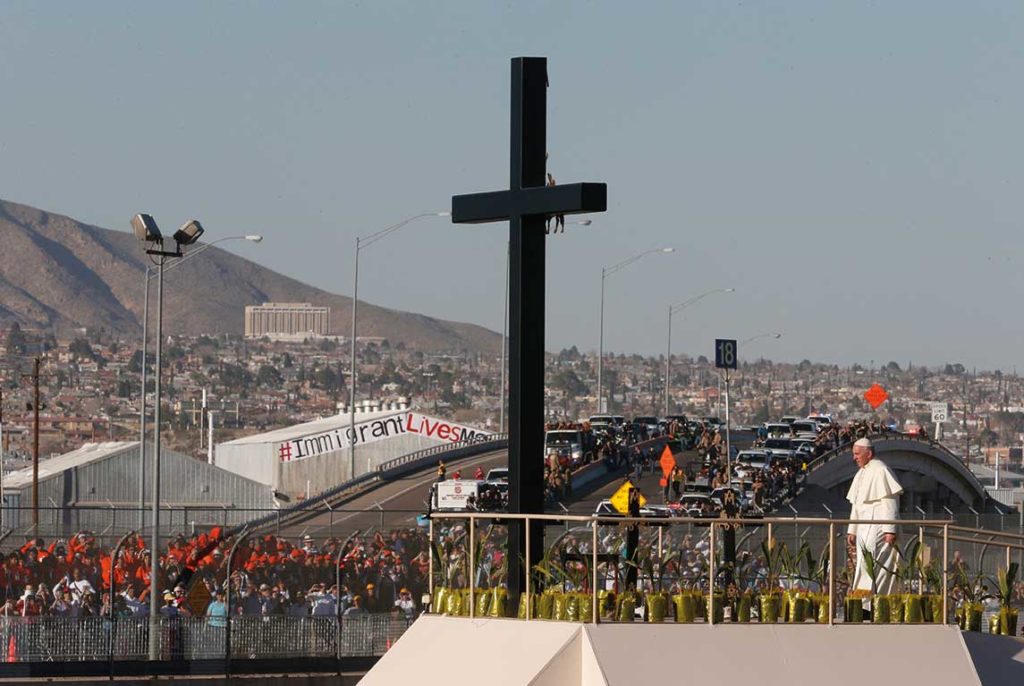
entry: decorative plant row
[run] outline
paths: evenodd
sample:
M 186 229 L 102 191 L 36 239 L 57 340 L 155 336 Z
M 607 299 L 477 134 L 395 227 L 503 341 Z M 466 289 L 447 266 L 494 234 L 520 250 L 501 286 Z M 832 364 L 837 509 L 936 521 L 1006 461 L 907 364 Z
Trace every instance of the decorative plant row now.
M 828 623 L 830 615 L 828 592 L 830 578 L 828 546 L 815 559 L 806 541 L 793 553 L 783 541 L 763 540 L 760 559 L 743 552 L 734 564 L 726 564 L 719 550 L 698 556 L 699 569 L 684 572 L 679 550 L 657 556 L 654 541 L 642 541 L 635 559 L 621 561 L 601 574 L 604 581 L 613 568 L 618 589 L 625 587 L 627 569 L 634 569 L 650 592 L 598 590 L 596 610 L 591 590 L 593 572 L 587 551 L 569 548 L 575 557 L 556 556 L 557 541 L 531 570 L 532 618 L 558 621 L 593 622 L 595 611 L 603 621 L 633 622 L 639 613 L 644 621 L 689 623 L 709 620 L 710 553 L 715 555 L 714 622 Z M 842 596 L 849 583 L 849 571 L 837 573 L 836 596 L 844 621 L 898 624 L 938 623 L 942 621 L 942 567 L 934 560 L 926 565 L 920 541 L 912 538 L 898 554 L 893 569 L 885 567 L 865 551 L 861 551 L 873 586 L 882 569 L 894 576 L 906 593 L 883 594 L 857 588 Z M 489 590 L 476 589 L 474 616 L 526 618 L 526 595 L 514 600 L 506 593 L 507 560 L 501 558 L 484 570 L 470 570 L 462 538 L 433 549 L 442 585 L 435 589 L 433 612 L 456 616 L 469 616 L 469 590 L 464 588 L 470 574 Z M 990 633 L 1017 635 L 1019 610 L 1012 605 L 1019 566 L 1013 562 L 995 576 L 969 575 L 963 562 L 950 565 L 951 588 L 950 609 L 962 630 L 981 631 L 985 600 L 999 600 L 999 611 L 990 619 Z M 474 559 L 485 560 L 485 542 L 505 531 L 486 529 L 478 539 Z M 616 550 L 621 542 L 613 537 L 602 550 Z M 984 546 L 976 567 L 983 569 Z

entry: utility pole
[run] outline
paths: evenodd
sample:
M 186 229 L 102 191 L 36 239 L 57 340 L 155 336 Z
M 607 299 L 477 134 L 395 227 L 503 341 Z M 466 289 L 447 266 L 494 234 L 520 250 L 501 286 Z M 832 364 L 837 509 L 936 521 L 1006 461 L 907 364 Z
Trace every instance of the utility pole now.
M 3 466 L 3 462 L 6 452 L 4 442 L 5 437 L 3 430 L 3 389 L 0 385 L 0 530 L 3 530 L 4 520 L 4 508 L 5 504 L 4 499 L 3 479 L 4 475 Z
M 33 440 L 33 479 L 32 496 L 33 518 L 33 533 L 37 535 L 39 522 L 38 483 L 39 455 L 39 417 L 40 395 L 39 386 L 40 364 L 40 356 L 34 357 L 33 374 L 34 399 L 33 404 L 34 419 Z

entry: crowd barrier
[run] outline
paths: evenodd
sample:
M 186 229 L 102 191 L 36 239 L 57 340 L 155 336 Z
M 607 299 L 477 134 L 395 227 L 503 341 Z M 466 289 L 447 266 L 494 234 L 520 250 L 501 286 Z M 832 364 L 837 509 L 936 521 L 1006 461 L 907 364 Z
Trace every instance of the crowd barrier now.
M 405 631 L 415 619 L 391 614 L 373 614 L 345 617 L 240 616 L 232 618 L 229 627 L 226 617 L 180 618 L 161 618 L 159 625 L 161 636 L 161 660 L 261 659 L 374 657 L 382 655 Z M 65 617 L 47 616 L 43 617 L 0 617 L 0 637 L 3 649 L 3 661 L 10 663 L 116 661 L 143 661 L 149 658 L 149 618 Z

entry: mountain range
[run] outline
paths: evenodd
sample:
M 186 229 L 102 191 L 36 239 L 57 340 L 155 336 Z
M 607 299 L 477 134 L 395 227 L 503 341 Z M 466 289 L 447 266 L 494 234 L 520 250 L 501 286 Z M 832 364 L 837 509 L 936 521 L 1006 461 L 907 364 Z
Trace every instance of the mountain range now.
M 142 246 L 129 231 L 116 231 L 85 224 L 75 219 L 0 199 L 0 326 L 6 328 L 16 321 L 24 328 L 45 330 L 66 336 L 78 328 L 104 329 L 123 335 L 140 335 L 143 310 L 143 280 L 147 259 Z M 318 289 L 213 246 L 164 274 L 164 332 L 171 334 L 242 334 L 244 329 L 244 306 L 268 302 L 306 302 L 330 307 L 331 333 L 346 335 L 351 317 L 351 298 Z M 493 352 L 500 349 L 501 335 L 480 326 L 389 309 L 361 302 L 359 310 L 359 336 L 386 338 L 419 350 Z

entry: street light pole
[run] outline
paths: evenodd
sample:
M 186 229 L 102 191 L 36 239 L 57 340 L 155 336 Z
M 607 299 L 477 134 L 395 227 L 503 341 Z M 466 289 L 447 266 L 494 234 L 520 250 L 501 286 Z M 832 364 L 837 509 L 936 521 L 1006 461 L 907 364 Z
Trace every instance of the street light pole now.
M 148 339 L 147 335 L 149 294 L 149 281 L 154 277 L 150 264 L 146 264 L 144 276 L 144 297 L 142 342 L 140 410 L 139 433 L 139 531 L 144 529 L 145 505 L 146 439 L 146 427 L 147 351 Z M 263 240 L 262 235 L 253 234 L 222 237 L 205 244 L 181 258 L 176 262 L 165 268 L 171 270 L 219 243 L 231 240 L 245 240 L 251 242 L 258 243 Z
M 352 303 L 350 354 L 351 363 L 350 372 L 350 394 L 349 411 L 350 423 L 348 433 L 350 456 L 350 478 L 355 478 L 356 462 L 356 449 L 357 435 L 355 427 L 355 409 L 356 389 L 358 380 L 356 350 L 358 291 L 358 267 L 360 251 L 396 231 L 415 220 L 427 217 L 446 217 L 451 215 L 448 211 L 416 214 L 397 223 L 363 238 L 357 236 L 354 260 L 354 281 Z
M 735 288 L 726 288 L 712 289 L 678 304 L 670 306 L 668 312 L 668 338 L 666 360 L 665 385 L 665 413 L 666 417 L 670 413 L 671 361 L 671 348 L 672 318 L 674 314 L 683 310 L 710 295 L 717 293 L 730 293 L 735 291 Z
M 659 253 L 674 253 L 674 248 L 666 247 L 648 250 L 640 253 L 609 267 L 602 267 L 601 280 L 599 337 L 598 374 L 598 385 L 597 394 L 598 414 L 605 411 L 602 405 L 603 399 L 603 339 L 605 292 L 605 282 L 607 277 L 648 255 Z
M 162 324 L 163 274 L 165 257 L 161 255 L 157 267 L 156 355 L 155 362 L 155 382 L 153 460 L 154 464 L 152 478 L 152 516 L 153 526 L 150 546 L 152 567 L 150 577 L 150 660 L 159 660 L 161 644 L 158 619 L 162 598 L 159 585 L 160 534 L 159 525 L 161 447 L 161 397 L 162 357 Z
M 356 460 L 355 443 L 356 445 L 355 411 L 357 376 L 356 347 L 357 323 L 359 257 L 361 245 L 361 239 L 357 235 L 356 240 L 354 266 L 354 281 L 352 303 L 350 342 L 350 395 L 349 410 L 350 422 L 348 436 L 350 447 L 350 468 L 349 479 L 355 479 Z
M 153 524 L 150 547 L 150 597 L 149 636 L 149 659 L 153 661 L 159 660 L 161 655 L 162 637 L 160 633 L 159 614 L 161 598 L 159 591 L 160 573 L 160 541 L 159 518 L 160 495 L 161 439 L 162 328 L 163 280 L 164 265 L 168 258 L 182 258 L 182 246 L 193 245 L 205 231 L 198 221 L 190 220 L 173 235 L 175 247 L 174 251 L 164 250 L 163 237 L 153 218 L 147 214 L 137 214 L 131 221 L 135 236 L 151 246 L 146 250 L 146 254 L 156 258 L 157 272 L 157 310 L 154 427 L 153 484 Z
M 138 528 L 140 532 L 144 530 L 145 504 L 146 438 L 146 404 L 147 382 L 147 350 L 148 340 L 147 336 L 148 324 L 149 283 L 151 269 L 148 263 L 145 268 L 144 281 L 144 300 L 142 337 L 140 411 L 139 436 L 139 521 Z

